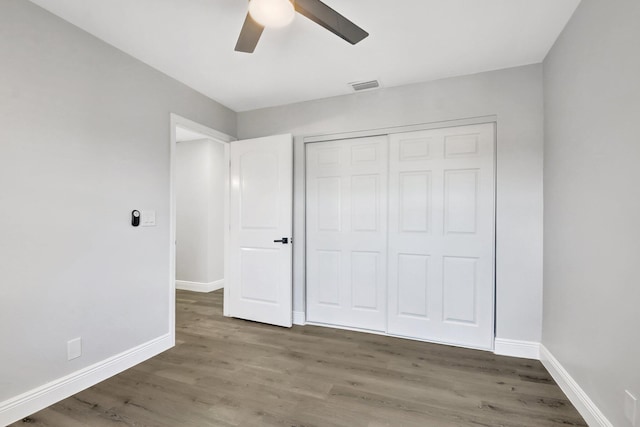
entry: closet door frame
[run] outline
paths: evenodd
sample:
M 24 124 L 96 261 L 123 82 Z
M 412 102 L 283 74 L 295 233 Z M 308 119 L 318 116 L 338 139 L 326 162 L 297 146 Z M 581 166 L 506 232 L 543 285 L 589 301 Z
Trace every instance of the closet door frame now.
M 494 128 L 495 149 L 494 154 L 494 215 L 493 248 L 494 253 L 493 304 L 493 323 L 494 327 L 493 342 L 495 338 L 495 331 L 497 307 L 496 290 L 496 281 L 497 273 L 495 269 L 497 225 L 496 221 L 497 215 L 496 203 L 497 199 L 497 185 L 498 119 L 496 114 L 476 117 L 459 119 L 383 128 L 346 132 L 308 135 L 302 137 L 304 149 L 303 158 L 304 158 L 302 175 L 304 180 L 302 184 L 304 195 L 303 205 L 304 209 L 302 217 L 304 232 L 303 236 L 298 236 L 296 243 L 302 246 L 303 260 L 302 265 L 304 281 L 302 300 L 304 304 L 304 316 L 294 314 L 294 324 L 317 324 L 306 320 L 307 306 L 307 267 L 306 238 L 307 232 L 306 223 L 307 193 L 306 195 L 307 181 L 306 163 L 307 153 L 307 144 L 365 137 L 384 136 L 397 133 L 457 127 L 470 125 L 493 124 Z M 326 326 L 338 329 L 352 330 L 391 336 L 397 336 L 384 332 L 379 332 L 363 329 L 333 325 L 319 324 L 319 326 Z M 435 341 L 411 337 L 399 336 L 403 338 L 428 342 Z M 480 348 L 482 350 L 493 351 L 493 344 L 490 349 Z

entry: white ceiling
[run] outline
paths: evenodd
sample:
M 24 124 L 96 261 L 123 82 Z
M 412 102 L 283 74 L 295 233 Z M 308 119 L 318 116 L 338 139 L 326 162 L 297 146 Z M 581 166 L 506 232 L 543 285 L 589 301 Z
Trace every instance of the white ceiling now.
M 249 2 L 239 0 L 30 0 L 35 3 L 120 49 L 236 111 L 242 111 L 351 93 L 349 82 L 377 79 L 387 87 L 541 62 L 578 5 L 578 0 L 324 0 L 328 4 L 369 32 L 370 36 L 354 47 L 299 14 L 286 29 L 265 29 L 254 55 L 233 51 Z

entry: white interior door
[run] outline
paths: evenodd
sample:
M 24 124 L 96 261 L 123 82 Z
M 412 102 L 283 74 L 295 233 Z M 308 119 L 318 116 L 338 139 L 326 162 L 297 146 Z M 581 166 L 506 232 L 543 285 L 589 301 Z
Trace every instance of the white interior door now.
M 279 135 L 262 138 L 232 142 L 230 148 L 230 242 L 228 292 L 229 316 L 287 327 L 292 325 L 292 171 L 293 164 L 291 135 Z M 284 239 L 288 242 L 275 242 Z
M 390 135 L 389 216 L 389 304 L 388 333 L 393 334 L 490 350 L 493 346 L 494 320 L 494 124 L 485 124 Z
M 388 140 L 385 136 L 335 141 L 307 145 L 307 220 L 306 224 L 307 252 L 307 321 L 382 331 L 386 330 L 386 281 Z

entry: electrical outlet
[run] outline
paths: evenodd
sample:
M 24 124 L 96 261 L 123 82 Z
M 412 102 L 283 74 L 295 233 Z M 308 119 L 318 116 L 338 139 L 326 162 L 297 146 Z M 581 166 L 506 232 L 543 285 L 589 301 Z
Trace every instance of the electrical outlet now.
M 77 358 L 81 356 L 82 352 L 81 336 L 77 338 L 68 341 L 67 344 L 68 360 L 72 360 Z
M 625 399 L 624 410 L 626 418 L 628 419 L 633 427 L 638 427 L 637 402 L 637 398 L 629 391 L 625 389 Z

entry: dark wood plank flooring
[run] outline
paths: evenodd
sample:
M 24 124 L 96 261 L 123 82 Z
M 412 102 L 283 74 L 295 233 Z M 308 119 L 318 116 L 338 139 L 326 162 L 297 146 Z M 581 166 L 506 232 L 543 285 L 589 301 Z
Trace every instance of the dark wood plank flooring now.
M 584 421 L 538 361 L 497 356 L 491 353 L 361 333 L 310 326 L 295 326 L 291 330 L 222 317 L 222 291 L 206 294 L 177 291 L 177 346 L 171 350 L 14 424 L 57 427 L 92 426 L 339 426 L 349 427 L 414 426 L 586 426 Z

